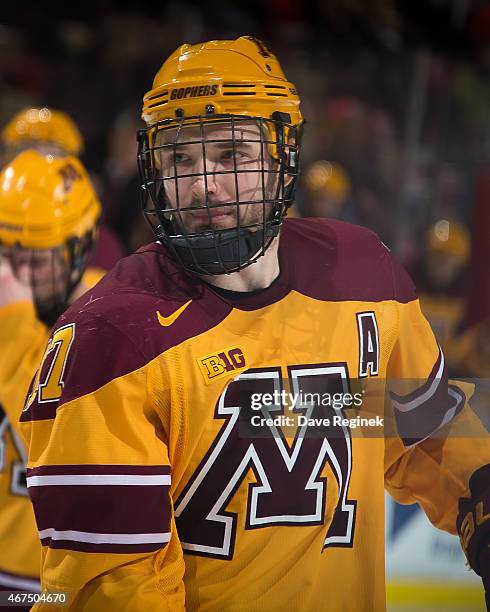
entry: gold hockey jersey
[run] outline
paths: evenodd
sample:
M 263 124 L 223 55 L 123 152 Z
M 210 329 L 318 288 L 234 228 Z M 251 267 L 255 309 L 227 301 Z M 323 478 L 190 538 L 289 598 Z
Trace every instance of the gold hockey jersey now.
M 29 302 L 19 302 L 0 308 L 0 582 L 0 589 L 40 591 L 39 577 L 41 557 L 41 549 L 34 517 L 26 486 L 26 472 L 27 452 L 18 430 L 18 422 L 32 377 L 43 355 L 50 331 L 37 317 L 33 304 Z M 86 272 L 83 279 L 86 286 L 93 286 L 103 275 L 102 271 L 90 268 Z
M 420 309 L 410 280 L 372 232 L 336 220 L 285 220 L 280 240 L 280 275 L 268 289 L 243 296 L 217 290 L 181 270 L 158 242 L 121 261 L 98 285 L 68 309 L 54 328 L 20 421 L 29 449 L 27 481 L 43 549 L 42 588 L 69 593 L 71 609 L 87 612 L 169 610 L 245 612 L 381 611 L 385 609 L 384 548 L 384 487 L 401 503 L 419 502 L 435 526 L 454 533 L 458 498 L 468 494 L 468 479 L 475 469 L 490 462 L 488 435 L 467 404 L 464 389 L 448 382 L 443 355 Z M 385 413 L 384 392 L 388 379 L 393 383 Z M 378 383 L 378 394 L 369 391 L 371 383 Z M 371 395 L 360 409 L 356 400 Z

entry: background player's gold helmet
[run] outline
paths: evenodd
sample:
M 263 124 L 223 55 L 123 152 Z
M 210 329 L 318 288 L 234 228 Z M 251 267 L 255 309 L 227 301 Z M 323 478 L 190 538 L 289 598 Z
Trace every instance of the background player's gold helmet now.
M 229 273 L 245 267 L 262 255 L 278 233 L 287 208 L 292 204 L 298 169 L 299 145 L 303 120 L 300 109 L 300 101 L 295 86 L 287 80 L 278 61 L 262 42 L 252 37 L 242 37 L 235 40 L 211 41 L 194 45 L 183 44 L 164 63 L 155 77 L 152 88 L 144 97 L 142 116 L 148 127 L 140 132 L 138 158 L 143 190 L 143 206 L 145 214 L 157 237 L 186 268 L 192 271 L 207 274 Z M 176 181 L 176 176 L 165 176 L 156 160 L 163 149 L 175 151 L 181 142 L 181 135 L 186 127 L 200 128 L 203 135 L 205 126 L 216 125 L 229 126 L 231 140 L 235 140 L 235 130 L 247 123 L 253 122 L 259 126 L 261 145 L 276 163 L 274 171 L 267 170 L 262 159 L 263 185 L 273 172 L 277 178 L 274 194 L 263 192 L 261 199 L 246 203 L 261 205 L 264 212 L 262 222 L 250 227 L 189 233 L 181 225 L 178 229 L 172 221 L 182 210 L 178 201 L 172 206 L 166 196 L 167 181 Z M 236 207 L 243 202 L 237 189 L 236 200 L 225 204 Z M 204 171 L 186 176 L 210 176 L 204 161 Z M 209 204 L 207 196 L 201 207 L 206 209 Z M 244 172 L 235 168 L 234 173 Z
M 311 165 L 305 172 L 303 181 L 306 191 L 311 195 L 324 194 L 335 198 L 343 202 L 350 196 L 352 188 L 349 178 L 343 167 L 339 164 L 323 160 L 319 160 Z
M 27 150 L 18 155 L 0 174 L 0 242 L 5 245 L 16 245 L 26 248 L 50 248 L 62 245 L 72 239 L 81 239 L 89 233 L 94 232 L 101 210 L 100 204 L 85 169 L 79 160 L 72 156 L 64 157 L 44 156 L 34 150 Z
M 54 146 L 62 152 L 74 155 L 79 155 L 83 152 L 84 146 L 82 137 L 77 127 L 71 118 L 64 112 L 44 107 L 30 107 L 24 109 L 15 115 L 2 130 L 1 137 L 2 143 L 5 148 L 10 150 L 34 146 L 39 143 Z
M 453 219 L 439 219 L 428 231 L 426 237 L 427 246 L 431 255 L 440 255 L 453 258 L 459 265 L 465 265 L 469 258 L 471 246 L 469 232 L 463 224 Z
M 78 159 L 72 156 L 56 157 L 50 155 L 44 156 L 37 151 L 27 150 L 18 155 L 0 172 L 0 256 L 9 257 L 15 272 L 21 264 L 29 267 L 29 281 L 32 286 L 37 309 L 44 322 L 53 321 L 66 306 L 68 297 L 80 280 L 94 243 L 101 207 L 85 168 Z M 51 266 L 50 273 L 46 273 L 46 266 Z

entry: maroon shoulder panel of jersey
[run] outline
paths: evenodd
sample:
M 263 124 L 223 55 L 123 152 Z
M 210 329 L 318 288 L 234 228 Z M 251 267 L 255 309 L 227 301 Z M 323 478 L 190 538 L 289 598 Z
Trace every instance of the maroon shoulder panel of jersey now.
M 285 219 L 281 233 L 279 252 L 281 274 L 272 285 L 263 291 L 235 301 L 229 300 L 237 309 L 250 310 L 264 307 L 281 299 L 292 290 L 321 301 L 339 301 L 350 300 L 376 302 L 390 299 L 405 303 L 416 298 L 414 286 L 408 274 L 374 233 L 366 228 L 333 219 L 306 218 L 302 219 Z
M 160 354 L 194 336 L 201 334 L 219 324 L 231 311 L 233 307 L 221 300 L 207 286 L 188 276 L 167 257 L 163 246 L 156 244 L 142 248 L 136 253 L 122 260 L 95 286 L 70 306 L 53 327 L 52 339 L 61 328 L 73 325 L 73 337 L 63 369 L 63 393 L 56 401 L 34 401 L 22 415 L 22 421 L 53 418 L 58 406 L 97 389 L 111 381 L 140 368 Z M 44 359 L 39 380 L 46 380 L 60 351 L 55 341 Z
M 348 300 L 371 301 L 375 302 L 390 299 L 405 302 L 415 299 L 415 291 L 409 276 L 374 232 L 363 227 L 332 219 L 309 218 L 286 220 L 284 230 L 284 250 L 290 255 L 293 266 L 294 288 L 304 294 L 320 299 L 339 301 Z

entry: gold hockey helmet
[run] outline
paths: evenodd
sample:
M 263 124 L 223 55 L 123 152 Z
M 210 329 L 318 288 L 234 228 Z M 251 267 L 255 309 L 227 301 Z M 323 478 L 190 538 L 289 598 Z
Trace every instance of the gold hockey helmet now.
M 61 312 L 66 308 L 68 298 L 81 278 L 94 244 L 101 207 L 85 168 L 78 159 L 72 156 L 56 157 L 50 155 L 44 156 L 35 150 L 26 150 L 13 159 L 0 173 L 0 255 L 9 259 L 15 273 L 27 266 L 28 276 L 39 317 L 48 325 L 52 325 Z
M 461 223 L 453 219 L 439 219 L 428 231 L 426 237 L 427 246 L 431 254 L 438 254 L 452 257 L 462 265 L 466 264 L 469 258 L 471 245 L 469 233 L 466 227 Z
M 15 148 L 24 144 L 30 145 L 34 147 L 36 142 L 53 144 L 69 154 L 79 155 L 83 152 L 84 146 L 83 139 L 75 123 L 65 112 L 44 107 L 30 107 L 22 110 L 15 115 L 2 130 L 1 137 L 4 147 Z
M 36 249 L 57 247 L 74 238 L 80 239 L 94 231 L 101 211 L 100 204 L 87 173 L 80 161 L 72 156 L 64 157 L 44 156 L 33 150 L 28 150 L 19 154 L 0 174 L 0 244 Z
M 245 36 L 234 40 L 216 40 L 194 45 L 185 44 L 178 48 L 164 63 L 155 77 L 152 88 L 144 97 L 142 118 L 149 126 L 164 119 L 219 114 L 246 116 L 254 118 L 273 119 L 275 114 L 282 113 L 288 116 L 284 123 L 299 127 L 303 121 L 300 109 L 300 101 L 295 85 L 288 81 L 277 59 L 262 42 L 253 37 Z

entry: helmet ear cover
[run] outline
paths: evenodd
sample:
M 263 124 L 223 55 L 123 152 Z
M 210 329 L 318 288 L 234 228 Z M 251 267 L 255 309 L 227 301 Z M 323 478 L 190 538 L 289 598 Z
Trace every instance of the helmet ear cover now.
M 252 263 L 263 254 L 278 233 L 287 210 L 293 201 L 298 171 L 298 163 L 301 129 L 288 123 L 290 117 L 287 113 L 275 112 L 270 119 L 227 114 L 217 115 L 204 115 L 164 120 L 138 132 L 138 164 L 142 185 L 142 204 L 145 217 L 159 241 L 166 245 L 173 256 L 189 271 L 201 274 L 220 274 L 234 272 Z M 198 234 L 188 234 L 182 224 L 177 228 L 172 217 L 176 214 L 180 219 L 181 209 L 178 195 L 177 175 L 165 177 L 155 160 L 162 148 L 172 149 L 175 161 L 175 148 L 182 130 L 186 126 L 200 127 L 201 139 L 192 142 L 203 146 L 203 172 L 198 175 L 203 176 L 206 183 L 210 174 L 225 174 L 206 172 L 204 127 L 210 125 L 230 127 L 233 150 L 235 146 L 235 128 L 243 122 L 256 123 L 259 128 L 260 140 L 261 150 L 260 170 L 262 185 L 262 197 L 252 202 L 240 200 L 238 176 L 247 170 L 238 170 L 234 154 L 235 202 L 226 202 L 226 206 L 238 206 L 242 203 L 252 203 L 263 206 L 262 221 L 252 226 L 241 226 L 237 209 L 238 224 L 236 228 L 211 230 Z M 165 193 L 165 181 L 174 181 L 177 202 L 173 209 Z M 159 133 L 175 129 L 176 137 L 172 143 L 159 144 Z M 277 169 L 266 169 L 263 149 L 268 151 Z M 209 207 L 207 195 L 204 208 Z M 274 183 L 274 193 L 269 193 Z M 187 178 L 199 174 L 187 174 Z

